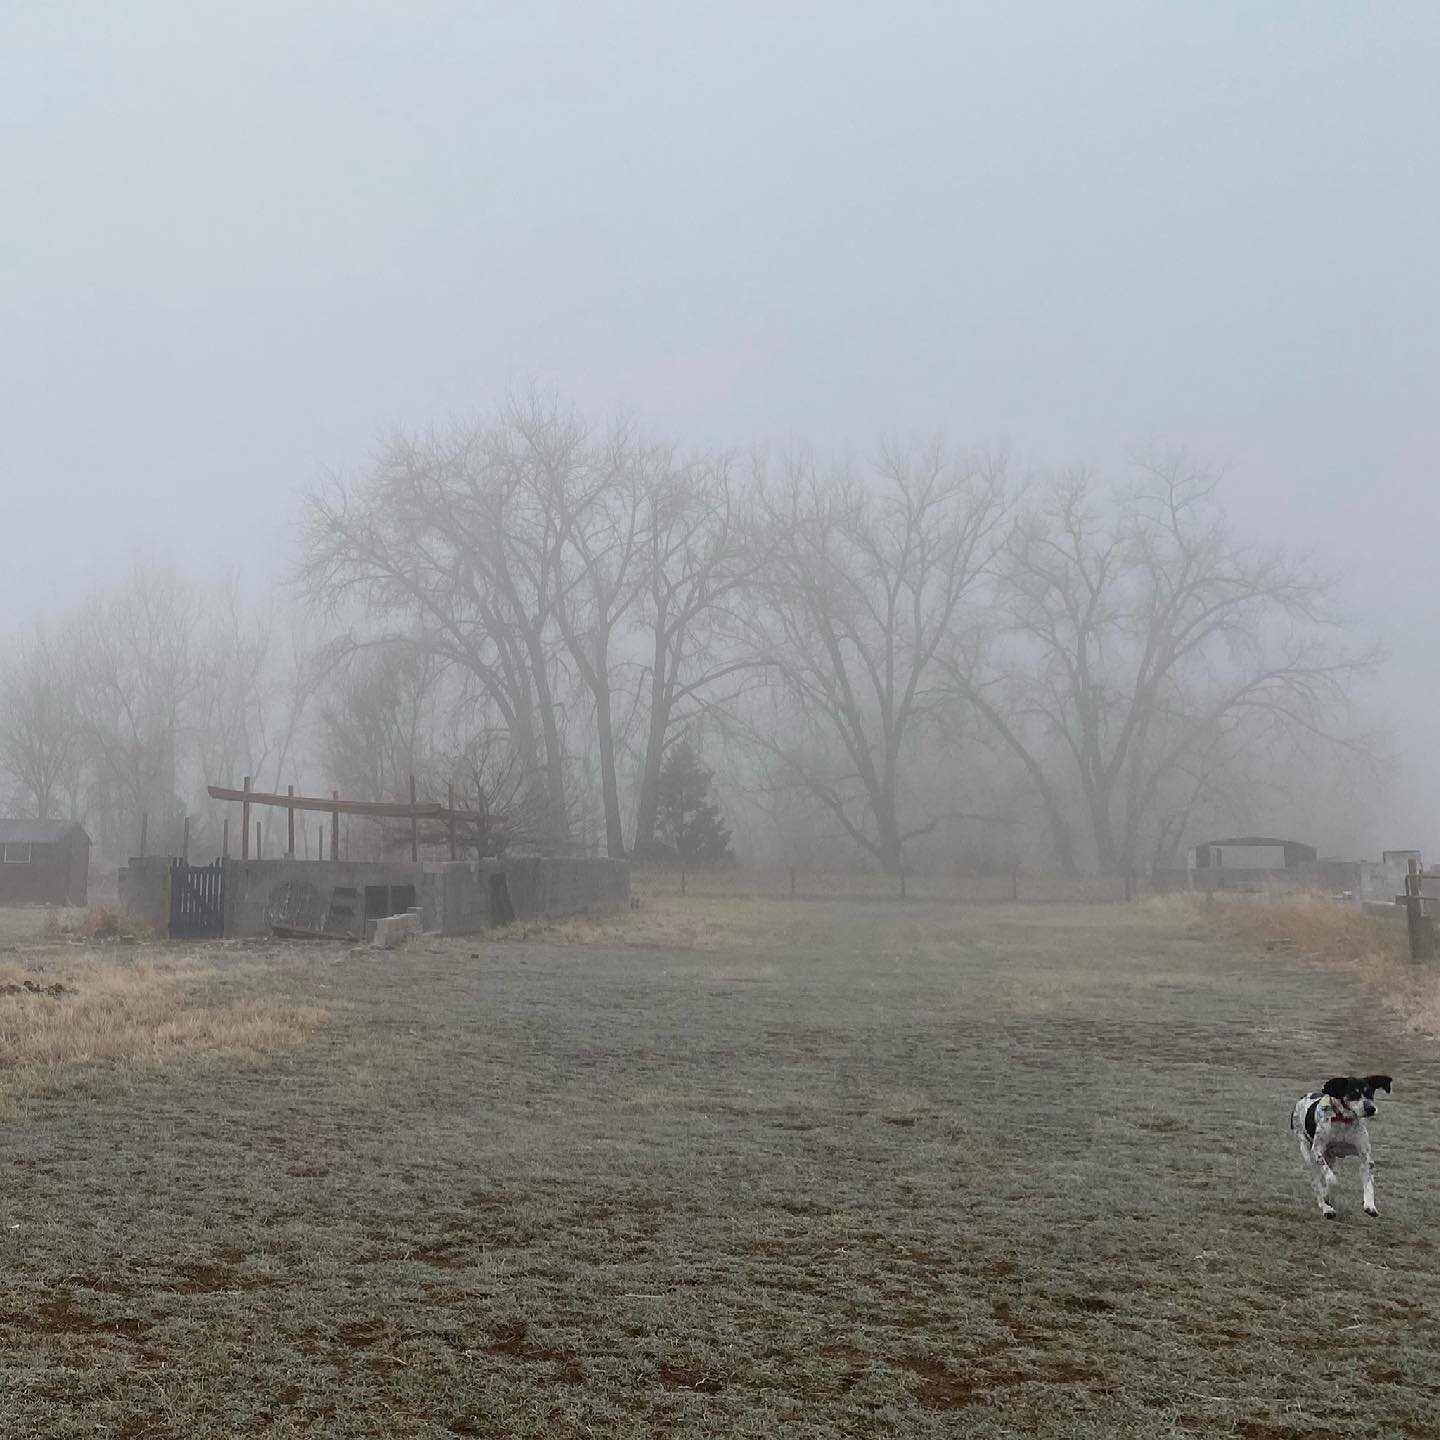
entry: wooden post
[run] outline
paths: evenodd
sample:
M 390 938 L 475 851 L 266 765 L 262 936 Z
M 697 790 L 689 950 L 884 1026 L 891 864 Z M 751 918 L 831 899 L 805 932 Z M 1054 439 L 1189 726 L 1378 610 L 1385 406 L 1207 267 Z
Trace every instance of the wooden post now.
M 317 860 L 324 861 L 324 825 L 317 825 Z
M 449 857 L 452 862 L 457 859 L 457 846 L 456 831 L 454 786 L 452 781 L 447 788 Z
M 789 869 L 789 894 L 792 899 L 796 897 L 796 869 L 792 865 Z
M 295 849 L 295 812 L 293 804 L 287 806 L 287 858 L 294 860 L 296 854 Z M 287 796 L 294 798 L 294 786 L 290 784 L 287 788 Z
M 680 887 L 680 892 L 682 896 L 686 893 L 686 871 L 682 867 L 680 878 L 681 882 Z
M 331 861 L 338 860 L 340 852 L 340 816 L 338 808 L 332 811 L 331 822 Z M 339 801 L 338 790 L 332 790 L 332 801 Z
M 188 813 L 184 818 L 182 838 L 182 861 L 188 865 L 188 860 L 190 836 L 190 819 Z
M 139 853 L 142 858 L 146 855 L 147 841 L 148 817 L 148 812 L 142 811 L 141 817 L 140 830 Z
M 229 819 L 227 815 L 222 822 L 222 858 L 229 859 Z
M 255 823 L 255 856 L 257 861 L 263 858 L 262 853 L 262 827 L 261 822 L 257 820 Z
M 241 860 L 249 859 L 250 803 L 248 797 L 242 801 L 242 847 Z M 243 782 L 243 791 L 248 793 L 251 789 L 251 777 L 246 775 Z M 258 857 L 258 840 L 257 842 L 257 859 Z
M 411 855 L 412 863 L 418 863 L 418 821 L 412 810 L 411 821 Z M 411 807 L 415 806 L 417 800 L 416 783 L 413 773 L 409 778 L 409 790 Z
M 1423 912 L 1423 874 L 1417 860 L 1411 858 L 1408 862 L 1408 871 L 1405 881 L 1405 896 L 1407 927 L 1410 959 L 1417 962 L 1430 957 L 1431 950 L 1429 926 Z

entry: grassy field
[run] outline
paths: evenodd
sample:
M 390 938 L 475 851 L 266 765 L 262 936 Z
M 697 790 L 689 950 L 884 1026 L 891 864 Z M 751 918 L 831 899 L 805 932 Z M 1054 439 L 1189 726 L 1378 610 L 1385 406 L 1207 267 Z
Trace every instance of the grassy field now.
M 400 955 L 306 945 L 102 946 L 35 927 L 0 928 L 0 1139 L 7 1166 L 0 1207 L 0 1435 L 57 1437 L 400 1436 L 1060 1436 L 1421 1437 L 1439 1434 L 1440 1142 L 1433 1119 L 1440 1066 L 1422 1014 L 1434 985 L 1399 966 L 1389 940 L 1303 913 L 1210 913 L 1184 903 L 980 905 L 736 894 L 648 894 L 640 911 L 485 944 L 424 941 Z M 1342 1171 L 1341 1223 L 1318 1220 L 1286 1125 L 1292 1098 L 1330 1073 L 1354 1067 L 1398 1077 L 1376 1125 L 1380 1220 L 1360 1216 L 1356 1175 Z

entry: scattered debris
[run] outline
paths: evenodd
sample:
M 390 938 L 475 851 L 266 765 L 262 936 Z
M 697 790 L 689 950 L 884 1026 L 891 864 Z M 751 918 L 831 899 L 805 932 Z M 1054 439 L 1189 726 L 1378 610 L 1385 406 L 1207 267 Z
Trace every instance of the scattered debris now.
M 75 993 L 73 988 L 58 982 L 47 984 L 40 984 L 28 979 L 21 983 L 11 983 L 0 984 L 0 995 L 12 995 L 26 993 L 54 997 L 58 997 Z
M 351 933 L 318 930 L 311 928 L 272 923 L 270 927 L 273 938 L 292 940 L 308 940 L 336 942 L 346 944 L 356 944 L 359 937 Z

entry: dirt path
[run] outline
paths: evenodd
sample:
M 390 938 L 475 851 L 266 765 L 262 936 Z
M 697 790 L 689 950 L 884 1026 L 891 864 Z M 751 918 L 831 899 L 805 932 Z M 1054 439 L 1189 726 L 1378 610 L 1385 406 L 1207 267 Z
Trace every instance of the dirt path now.
M 1360 983 L 1289 960 L 1260 962 L 1119 907 L 1020 910 L 826 905 L 778 908 L 773 940 L 732 954 L 513 945 L 435 947 L 396 958 L 296 947 L 275 955 L 273 985 L 332 1013 L 303 1050 L 229 1069 L 188 1065 L 87 1104 L 37 1103 L 0 1129 L 9 1174 L 0 1203 L 0 1434 L 64 1437 L 737 1435 L 1415 1437 L 1440 1434 L 1440 1380 L 1435 1379 L 1440 1066 L 1369 1004 Z M 1336 1068 L 1391 1070 L 1398 1090 L 1376 1123 L 1381 1220 L 1360 1217 L 1357 1178 L 1345 1175 L 1338 1227 L 1315 1216 L 1286 1125 L 1292 1098 Z

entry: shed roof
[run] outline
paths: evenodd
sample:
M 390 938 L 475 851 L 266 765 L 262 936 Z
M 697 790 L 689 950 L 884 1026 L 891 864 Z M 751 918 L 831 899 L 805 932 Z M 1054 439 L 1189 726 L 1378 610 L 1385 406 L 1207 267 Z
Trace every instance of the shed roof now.
M 0 817 L 0 843 L 57 844 L 77 833 L 89 844 L 89 837 L 78 822 L 66 820 L 9 819 Z
M 1212 840 L 1194 848 L 1203 848 L 1213 846 L 1299 846 L 1307 849 L 1312 848 L 1304 842 L 1271 837 L 1248 836 Z

